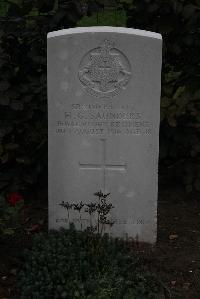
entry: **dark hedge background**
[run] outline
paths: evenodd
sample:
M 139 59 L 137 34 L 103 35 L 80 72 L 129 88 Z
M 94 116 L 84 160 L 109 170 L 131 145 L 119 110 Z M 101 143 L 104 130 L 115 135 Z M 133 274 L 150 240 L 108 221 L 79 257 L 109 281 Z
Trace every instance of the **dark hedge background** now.
M 47 32 L 75 26 L 86 14 L 91 17 L 106 9 L 109 1 L 93 1 L 19 0 L 11 0 L 6 2 L 0 21 L 1 28 L 0 33 L 1 38 L 0 45 L 0 172 L 0 192 L 27 190 L 32 187 L 40 188 L 42 186 L 47 188 L 47 104 L 46 81 L 46 36 Z M 125 10 L 127 17 L 127 27 L 143 29 L 162 33 L 164 42 L 163 58 L 160 145 L 160 175 L 168 173 L 174 179 L 184 183 L 185 187 L 188 192 L 195 190 L 200 191 L 200 62 L 199 58 L 200 48 L 200 0 L 162 0 L 119 0 L 112 3 L 115 15 L 118 10 Z

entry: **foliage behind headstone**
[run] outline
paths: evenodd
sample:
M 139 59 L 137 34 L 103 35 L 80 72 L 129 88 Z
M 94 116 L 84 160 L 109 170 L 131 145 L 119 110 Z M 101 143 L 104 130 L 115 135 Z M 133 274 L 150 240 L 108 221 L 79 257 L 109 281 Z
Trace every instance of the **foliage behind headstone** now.
M 163 37 L 163 66 L 162 89 L 161 112 L 161 126 L 160 139 L 161 143 L 160 154 L 161 167 L 172 167 L 175 171 L 177 177 L 178 173 L 183 178 L 188 191 L 195 189 L 200 191 L 200 90 L 200 61 L 199 57 L 200 49 L 200 0 L 180 0 L 176 1 L 172 0 L 167 0 L 163 1 L 157 0 L 133 0 L 131 5 L 124 4 L 128 17 L 127 26 L 161 33 Z
M 63 1 L 58 5 L 57 1 L 52 0 L 48 1 L 43 0 L 35 1 L 15 0 L 10 2 L 7 16 L 0 19 L 1 25 L 1 29 L 0 33 L 1 37 L 0 50 L 1 54 L 0 67 L 0 111 L 1 115 L 0 128 L 0 170 L 2 174 L 0 180 L 0 189 L 7 188 L 14 190 L 18 190 L 36 182 L 40 178 L 48 176 L 46 171 L 47 165 L 47 105 L 46 82 L 46 34 L 50 31 L 58 30 L 63 28 L 74 27 L 82 15 L 78 1 Z

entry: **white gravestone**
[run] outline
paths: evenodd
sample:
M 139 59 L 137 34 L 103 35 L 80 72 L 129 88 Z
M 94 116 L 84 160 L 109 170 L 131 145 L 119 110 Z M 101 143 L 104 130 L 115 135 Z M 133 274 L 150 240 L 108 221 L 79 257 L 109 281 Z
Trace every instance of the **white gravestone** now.
M 89 215 L 83 207 L 80 214 L 77 210 L 63 208 L 60 204 L 63 201 L 69 205 L 82 203 L 87 204 L 98 200 L 94 193 L 100 191 L 111 194 L 107 199 L 108 203 L 112 203 L 113 207 L 107 216 L 113 225 L 104 225 L 104 231 L 115 237 L 133 238 L 143 242 L 155 243 L 157 231 L 157 200 L 158 178 L 159 132 L 160 112 L 161 64 L 162 40 L 161 35 L 156 33 L 125 28 L 105 27 L 91 27 L 69 29 L 48 33 L 48 91 L 49 185 L 49 228 L 68 227 L 70 222 L 74 223 L 77 229 L 84 229 L 90 225 Z M 95 215 L 93 221 L 96 221 Z

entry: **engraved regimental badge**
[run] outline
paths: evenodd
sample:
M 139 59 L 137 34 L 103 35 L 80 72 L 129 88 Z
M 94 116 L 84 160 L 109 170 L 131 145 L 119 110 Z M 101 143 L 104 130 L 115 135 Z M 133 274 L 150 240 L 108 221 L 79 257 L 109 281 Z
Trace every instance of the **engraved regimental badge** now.
M 90 94 L 96 97 L 103 98 L 110 98 L 115 96 L 119 94 L 125 88 L 129 81 L 131 76 L 131 69 L 130 64 L 126 56 L 120 51 L 114 47 L 114 43 L 106 39 L 101 46 L 92 50 L 85 55 L 81 61 L 78 75 L 81 83 L 86 91 Z

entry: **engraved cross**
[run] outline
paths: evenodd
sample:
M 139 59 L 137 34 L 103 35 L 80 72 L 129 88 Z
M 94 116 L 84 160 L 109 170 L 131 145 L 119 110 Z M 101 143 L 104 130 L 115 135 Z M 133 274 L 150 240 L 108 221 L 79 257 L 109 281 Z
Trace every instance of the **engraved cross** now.
M 127 165 L 125 164 L 115 164 L 107 163 L 106 152 L 106 139 L 100 139 L 102 143 L 102 162 L 100 163 L 80 163 L 79 161 L 79 165 L 80 169 L 87 170 L 102 170 L 103 178 L 103 191 L 105 194 L 106 190 L 106 172 L 109 171 L 126 171 L 127 169 Z

